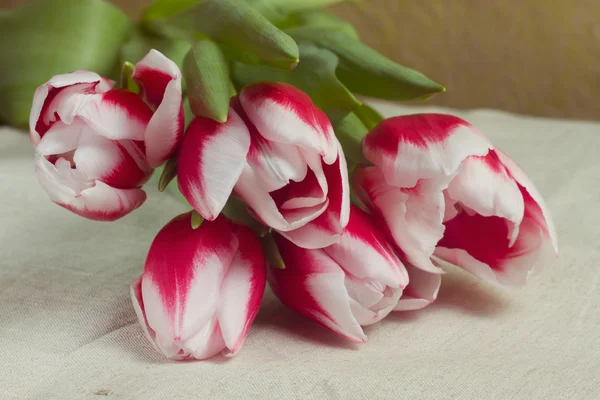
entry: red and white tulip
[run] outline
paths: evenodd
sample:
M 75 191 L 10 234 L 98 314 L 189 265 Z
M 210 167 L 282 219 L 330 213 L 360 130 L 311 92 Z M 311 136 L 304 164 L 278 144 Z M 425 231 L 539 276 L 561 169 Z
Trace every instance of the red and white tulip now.
M 232 192 L 245 202 L 255 217 L 299 246 L 307 248 L 320 248 L 330 245 L 338 239 L 347 223 L 349 211 L 349 194 L 346 163 L 341 147 L 325 114 L 316 107 L 307 95 L 292 86 L 281 83 L 258 83 L 246 87 L 232 100 L 228 120 L 221 124 L 207 118 L 197 117 L 188 128 L 178 156 L 178 180 L 180 190 L 194 208 L 205 218 L 211 220 L 217 217 Z
M 268 280 L 276 296 L 289 308 L 347 339 L 356 342 L 364 342 L 367 338 L 361 327 L 375 323 L 383 318 L 396 308 L 409 279 L 404 266 L 386 240 L 385 235 L 374 226 L 368 214 L 352 205 L 348 226 L 337 243 L 322 249 L 305 249 L 295 245 L 281 236 L 276 235 L 275 240 L 286 269 L 269 268 Z
M 374 166 L 360 167 L 354 177 L 354 185 L 361 200 L 379 216 L 389 234 L 408 261 L 424 271 L 440 273 L 441 269 L 431 260 L 433 255 L 461 267 L 490 282 L 507 285 L 523 285 L 533 270 L 557 250 L 554 228 L 548 211 L 541 197 L 524 172 L 505 154 L 492 146 L 489 140 L 468 123 L 454 116 L 433 114 L 423 114 L 390 118 L 380 123 L 365 139 L 363 147 L 364 155 Z
M 84 217 L 96 220 L 115 220 L 125 215 L 141 205 L 147 197 L 141 187 L 149 177 L 153 168 L 158 166 L 173 153 L 183 132 L 183 117 L 181 91 L 181 75 L 177 66 L 158 51 L 152 50 L 136 66 L 132 77 L 140 88 L 140 95 L 125 90 L 113 88 L 114 82 L 88 71 L 81 71 L 55 76 L 35 91 L 30 118 L 30 139 L 36 151 L 36 174 L 41 185 L 54 202 Z
M 249 228 L 234 223 L 221 216 L 214 221 L 204 221 L 198 229 L 191 228 L 191 213 L 186 213 L 175 218 L 160 231 L 152 243 L 142 276 L 131 285 L 131 295 L 136 313 L 146 336 L 157 350 L 170 359 L 207 359 L 218 354 L 233 355 L 240 350 L 259 309 L 266 282 L 266 265 L 258 239 Z

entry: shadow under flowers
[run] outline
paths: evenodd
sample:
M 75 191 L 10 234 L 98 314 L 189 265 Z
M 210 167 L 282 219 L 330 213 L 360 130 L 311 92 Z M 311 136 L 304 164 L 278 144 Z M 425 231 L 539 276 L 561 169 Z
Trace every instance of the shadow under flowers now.
M 259 314 L 252 325 L 256 328 L 271 331 L 277 334 L 281 334 L 294 339 L 310 342 L 320 346 L 325 346 L 342 349 L 357 350 L 360 348 L 360 344 L 350 342 L 338 336 L 326 329 L 286 308 L 273 294 L 267 286 Z
M 473 315 L 484 317 L 491 317 L 502 313 L 510 309 L 512 301 L 510 289 L 505 289 L 497 288 L 475 277 L 469 273 L 456 267 L 450 267 L 446 269 L 447 273 L 442 276 L 442 284 L 436 301 L 431 307 L 432 313 L 437 308 L 449 308 Z

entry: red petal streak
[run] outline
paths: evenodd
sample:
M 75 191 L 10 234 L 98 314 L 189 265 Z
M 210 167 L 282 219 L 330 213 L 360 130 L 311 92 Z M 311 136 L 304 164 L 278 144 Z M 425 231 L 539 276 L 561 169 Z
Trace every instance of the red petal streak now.
M 504 258 L 518 256 L 519 252 L 518 248 L 509 248 L 509 241 L 508 237 L 509 231 L 507 220 L 496 216 L 484 217 L 478 214 L 470 216 L 464 210 L 451 220 L 445 223 L 446 229 L 443 237 L 438 244 L 438 246 L 449 248 L 457 248 L 466 250 L 471 256 L 495 269 L 501 270 Z
M 308 169 L 305 179 L 300 182 L 296 182 L 292 181 L 280 189 L 269 193 L 270 194 L 278 208 L 288 209 L 295 208 L 294 203 L 294 199 L 313 199 L 313 201 L 304 205 L 305 207 L 318 205 L 324 201 L 324 195 L 315 174 L 312 170 Z
M 140 94 L 152 107 L 156 108 L 162 102 L 166 87 L 173 78 L 168 74 L 164 72 L 146 67 L 136 68 L 136 73 L 135 82 L 140 86 Z
M 159 290 L 163 305 L 170 316 L 174 318 L 179 305 L 186 303 L 186 299 L 190 286 L 196 275 L 201 274 L 204 260 L 215 253 L 228 267 L 235 253 L 231 251 L 231 243 L 233 236 L 230 223 L 222 216 L 214 221 L 204 221 L 198 229 L 191 228 L 191 212 L 174 217 L 157 235 L 152 243 L 146 262 L 144 270 L 144 277 L 150 278 Z
M 147 168 L 144 170 L 140 168 L 138 164 L 122 143 L 116 143 L 119 150 L 120 160 L 116 168 L 107 174 L 99 178 L 104 182 L 111 186 L 118 188 L 130 188 L 140 186 L 148 180 L 151 174 L 151 170 Z
M 324 158 L 327 163 L 333 162 L 335 158 L 335 137 L 330 123 L 326 115 L 314 105 L 310 97 L 298 89 L 288 84 L 273 82 L 264 82 L 246 86 L 240 94 L 240 101 L 249 118 L 256 126 L 261 135 L 272 141 L 291 144 L 318 151 Z
M 229 355 L 233 355 L 239 351 L 252 324 L 259 310 L 266 284 L 266 265 L 260 242 L 252 230 L 242 225 L 234 225 L 234 230 L 239 242 L 238 251 L 224 280 L 221 290 L 221 296 L 219 308 L 219 321 L 225 342 L 229 350 Z
M 41 112 L 36 124 L 35 129 L 41 138 L 50 128 L 53 122 L 58 121 L 60 119 L 57 113 L 54 113 L 54 118 L 51 118 L 51 116 L 47 115 L 49 109 L 54 99 L 63 88 L 58 88 L 50 87 L 46 98 L 42 107 Z M 46 124 L 45 120 L 53 121 Z
M 379 123 L 365 138 L 365 144 L 370 147 L 375 147 L 384 152 L 394 155 L 398 152 L 399 143 L 410 143 L 418 147 L 427 148 L 429 143 L 442 142 L 452 134 L 454 129 L 460 126 L 465 126 L 472 127 L 467 122 L 457 117 L 451 115 L 435 114 L 416 114 L 389 118 Z
M 126 109 L 129 117 L 147 124 L 153 115 L 151 110 L 141 101 L 140 97 L 134 93 L 120 89 L 113 89 L 103 94 L 102 101 L 109 105 Z
M 195 209 L 207 219 L 212 220 L 218 216 L 239 179 L 246 164 L 246 157 L 250 144 L 250 137 L 247 129 L 240 117 L 231 108 L 226 123 L 219 123 L 209 118 L 196 117 L 189 126 L 182 141 L 178 156 L 178 183 L 181 192 Z
M 348 340 L 355 342 L 366 342 L 366 336 L 355 319 L 350 309 L 349 300 L 344 284 L 344 271 L 321 250 L 308 250 L 300 248 L 276 234 L 275 239 L 286 268 L 284 269 L 269 268 L 268 273 L 269 284 L 277 297 L 290 309 L 341 336 Z M 323 303 L 318 301 L 316 296 L 322 297 L 327 300 L 331 310 L 325 308 Z M 328 292 L 333 286 L 336 290 L 335 294 Z M 310 283 L 322 285 L 310 287 Z M 325 287 L 328 282 L 329 287 Z

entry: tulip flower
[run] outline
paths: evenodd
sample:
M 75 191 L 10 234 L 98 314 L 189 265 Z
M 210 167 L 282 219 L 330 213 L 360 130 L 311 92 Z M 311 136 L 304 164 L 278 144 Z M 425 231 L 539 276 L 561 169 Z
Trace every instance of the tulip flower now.
M 140 94 L 113 88 L 113 82 L 92 72 L 82 70 L 67 74 L 55 76 L 35 91 L 30 118 L 30 139 L 36 151 L 36 174 L 41 185 L 55 203 L 86 218 L 97 220 L 115 220 L 125 215 L 141 205 L 147 197 L 141 187 L 151 175 L 152 170 L 173 154 L 183 130 L 183 117 L 181 93 L 181 76 L 177 66 L 156 50 L 151 50 L 136 66 L 132 77 L 139 87 Z
M 309 248 L 320 248 L 330 245 L 338 239 L 347 223 L 349 211 L 349 196 L 346 162 L 341 147 L 325 114 L 315 107 L 308 96 L 292 86 L 281 83 L 258 83 L 243 88 L 238 98 L 233 99 L 226 123 L 219 123 L 207 118 L 198 117 L 189 125 L 178 156 L 178 179 L 180 191 L 194 208 L 206 219 L 212 220 L 218 216 L 232 192 L 247 204 L 252 214 L 259 220 L 299 246 Z
M 499 285 L 523 285 L 530 274 L 547 260 L 547 256 L 557 252 L 556 237 L 551 218 L 542 198 L 524 172 L 503 152 L 493 147 L 486 137 L 465 121 L 451 115 L 423 114 L 391 118 L 383 121 L 366 136 L 363 147 L 364 156 L 375 166 L 360 167 L 354 177 L 354 185 L 361 200 L 382 220 L 390 236 L 409 262 L 419 268 L 432 273 L 442 272 L 431 260 L 432 255 L 463 268 L 483 279 Z
M 233 355 L 240 350 L 259 309 L 266 282 L 266 267 L 259 240 L 249 228 L 234 223 L 221 216 L 214 221 L 204 221 L 198 229 L 191 228 L 191 213 L 186 213 L 175 218 L 160 231 L 152 243 L 142 276 L 131 285 L 131 295 L 136 313 L 146 336 L 156 349 L 169 359 L 207 359 L 221 352 L 226 355 Z
M 408 275 L 402 263 L 395 254 L 382 232 L 375 227 L 366 213 L 352 205 L 348 226 L 337 243 L 322 249 L 305 249 L 295 245 L 281 236 L 275 235 L 275 241 L 286 268 L 280 269 L 273 267 L 269 268 L 268 280 L 276 296 L 289 308 L 352 342 L 365 342 L 367 338 L 361 327 L 375 323 L 385 317 L 396 307 L 405 287 L 408 283 Z
M 431 273 L 415 267 L 409 263 L 404 263 L 409 278 L 409 282 L 403 292 L 401 297 L 395 307 L 393 311 L 408 311 L 421 309 L 431 304 L 436 300 L 441 284 L 441 275 L 436 273 Z

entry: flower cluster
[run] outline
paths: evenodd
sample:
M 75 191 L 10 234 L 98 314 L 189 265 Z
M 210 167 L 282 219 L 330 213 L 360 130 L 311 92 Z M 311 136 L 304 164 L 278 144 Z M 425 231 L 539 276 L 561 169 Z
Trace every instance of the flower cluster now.
M 305 93 L 286 83 L 262 82 L 247 85 L 231 98 L 227 119 L 223 122 L 197 115 L 184 130 L 181 78 L 178 66 L 154 49 L 136 65 L 131 76 L 137 90 L 113 89 L 113 82 L 85 70 L 57 76 L 38 88 L 31 113 L 30 136 L 36 152 L 36 171 L 40 183 L 54 202 L 88 219 L 115 220 L 141 206 L 146 197 L 142 187 L 155 169 L 169 159 L 176 172 L 179 190 L 194 210 L 174 218 L 157 235 L 150 248 L 142 275 L 131 285 L 131 297 L 144 332 L 157 351 L 172 359 L 205 359 L 220 353 L 232 355 L 239 351 L 258 312 L 267 282 L 276 296 L 290 309 L 348 340 L 363 343 L 367 338 L 362 327 L 378 322 L 392 312 L 421 309 L 435 301 L 442 281 L 442 265 L 453 264 L 495 285 L 521 286 L 558 250 L 551 218 L 539 193 L 519 166 L 469 123 L 451 115 L 423 114 L 393 117 L 378 122 L 362 140 L 363 163 L 349 162 L 328 118 Z M 233 218 L 225 211 L 229 204 L 242 204 L 247 220 Z

